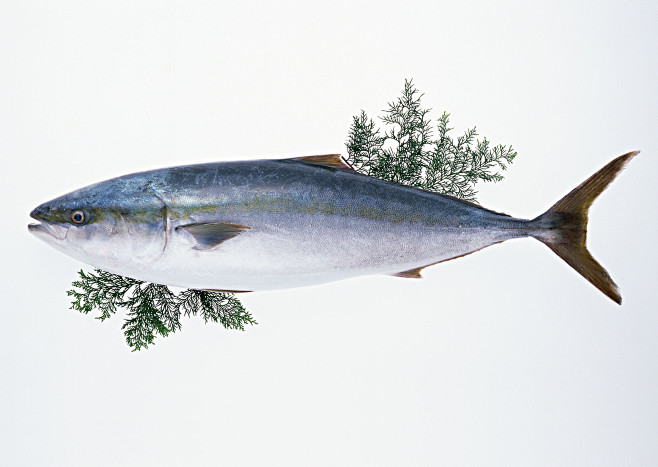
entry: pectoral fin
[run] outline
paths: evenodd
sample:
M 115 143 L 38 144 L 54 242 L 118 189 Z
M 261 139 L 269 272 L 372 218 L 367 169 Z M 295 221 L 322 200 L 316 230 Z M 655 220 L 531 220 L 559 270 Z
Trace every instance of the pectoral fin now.
M 243 225 L 228 223 L 194 223 L 177 227 L 176 230 L 183 229 L 194 237 L 197 243 L 193 248 L 196 250 L 207 250 L 211 249 L 251 228 Z

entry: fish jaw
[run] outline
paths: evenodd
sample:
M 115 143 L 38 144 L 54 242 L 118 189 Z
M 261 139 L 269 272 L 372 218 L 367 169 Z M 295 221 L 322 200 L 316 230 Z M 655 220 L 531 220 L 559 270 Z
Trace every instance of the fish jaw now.
M 33 223 L 28 224 L 28 231 L 45 242 L 62 241 L 66 238 L 68 231 L 67 227 L 63 227 L 56 224 L 45 221 L 44 222 L 35 224 Z
M 28 224 L 28 231 L 47 243 L 60 242 L 65 241 L 69 227 L 52 221 L 47 218 L 47 210 L 41 205 L 33 210 L 30 214 L 30 217 L 40 222 Z

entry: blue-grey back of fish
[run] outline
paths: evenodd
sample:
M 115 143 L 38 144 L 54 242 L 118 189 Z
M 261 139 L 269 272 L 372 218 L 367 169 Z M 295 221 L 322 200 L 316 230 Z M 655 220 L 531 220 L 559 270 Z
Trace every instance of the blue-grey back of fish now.
M 161 169 L 128 175 L 91 185 L 38 206 L 30 215 L 42 223 L 29 225 L 31 231 L 59 250 L 101 269 L 147 281 L 190 288 L 241 291 L 251 291 L 306 286 L 368 274 L 385 274 L 417 278 L 424 267 L 462 256 L 507 239 L 531 236 L 544 243 L 606 295 L 619 304 L 622 298 L 610 276 L 591 256 L 585 246 L 587 212 L 591 204 L 636 152 L 619 156 L 536 219 L 529 220 L 513 218 L 452 197 L 384 181 L 355 172 L 336 155 L 274 160 L 211 163 Z

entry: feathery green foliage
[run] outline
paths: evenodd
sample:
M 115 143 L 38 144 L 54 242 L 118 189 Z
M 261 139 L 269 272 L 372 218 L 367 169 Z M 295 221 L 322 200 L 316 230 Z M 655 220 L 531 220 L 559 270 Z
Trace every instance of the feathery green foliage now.
M 364 111 L 353 117 L 346 144 L 348 152 L 347 161 L 358 171 L 378 178 L 458 197 L 470 201 L 476 201 L 475 185 L 478 181 L 495 182 L 502 180 L 502 175 L 495 170 L 505 170 L 517 154 L 511 146 L 499 145 L 492 147 L 487 139 L 476 140 L 477 132 L 475 126 L 454 140 L 448 133 L 453 129 L 449 127 L 449 114 L 444 112 L 438 121 L 436 138 L 429 117 L 430 109 L 424 109 L 421 105 L 421 96 L 411 80 L 406 80 L 401 97 L 388 104 L 388 108 L 380 119 L 390 128 L 382 133 Z
M 74 298 L 71 308 L 86 314 L 97 308 L 101 314 L 96 318 L 103 321 L 113 315 L 119 307 L 127 310 L 127 317 L 122 327 L 128 345 L 135 351 L 152 345 L 157 335 L 164 337 L 181 329 L 181 315 L 191 316 L 200 314 L 206 323 L 210 321 L 222 324 L 225 328 L 244 330 L 244 326 L 258 324 L 232 293 L 195 290 L 184 290 L 177 295 L 166 286 L 144 282 L 96 269 L 94 273 L 79 272 L 80 280 L 72 282 L 73 288 L 66 293 Z
M 428 115 L 431 109 L 423 109 L 419 103 L 422 96 L 414 86 L 412 80 L 407 80 L 401 97 L 391 103 L 381 119 L 390 129 L 382 134 L 364 111 L 353 118 L 347 140 L 348 160 L 355 170 L 378 178 L 454 196 L 471 201 L 475 200 L 475 185 L 478 181 L 497 182 L 503 178 L 497 169 L 505 170 L 516 155 L 511 146 L 498 145 L 491 148 L 488 139 L 476 140 L 477 133 L 475 126 L 454 141 L 449 135 L 449 114 L 444 112 L 438 121 L 436 138 Z M 181 329 L 181 315 L 200 315 L 204 320 L 222 324 L 225 328 L 244 330 L 245 325 L 258 324 L 233 294 L 189 289 L 176 294 L 166 286 L 140 281 L 96 269 L 94 273 L 79 272 L 80 280 L 72 282 L 73 288 L 66 293 L 74 298 L 70 308 L 86 314 L 95 309 L 101 313 L 97 318 L 102 321 L 110 317 L 120 308 L 127 310 L 127 317 L 122 327 L 126 341 L 133 351 L 148 348 L 158 335 L 164 337 Z

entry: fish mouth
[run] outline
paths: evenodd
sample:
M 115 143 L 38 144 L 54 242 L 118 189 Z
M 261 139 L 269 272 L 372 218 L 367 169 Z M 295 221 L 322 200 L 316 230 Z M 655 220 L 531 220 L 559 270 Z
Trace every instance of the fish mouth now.
M 61 241 L 65 239 L 68 232 L 68 228 L 56 223 L 49 221 L 41 216 L 38 208 L 30 212 L 30 217 L 40 222 L 38 223 L 32 223 L 28 224 L 28 231 L 39 237 L 51 238 Z

